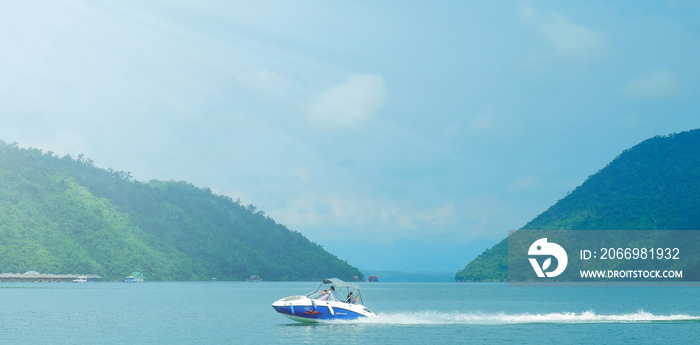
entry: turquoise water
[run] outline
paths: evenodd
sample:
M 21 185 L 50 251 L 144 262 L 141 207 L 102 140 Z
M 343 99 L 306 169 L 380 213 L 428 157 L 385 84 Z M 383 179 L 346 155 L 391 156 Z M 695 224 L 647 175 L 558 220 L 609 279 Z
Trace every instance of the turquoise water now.
M 85 342 L 100 344 L 117 344 L 128 342 L 151 344 L 317 344 L 341 341 L 347 344 L 377 343 L 382 344 L 598 344 L 621 343 L 650 344 L 700 344 L 700 288 L 602 287 L 511 287 L 498 283 L 361 283 L 365 304 L 378 314 L 377 319 L 310 325 L 296 323 L 276 313 L 269 304 L 280 297 L 310 292 L 318 286 L 316 282 L 262 283 L 193 282 L 149 283 L 141 284 L 107 283 L 0 283 L 0 337 L 3 343 L 34 343 L 75 344 Z

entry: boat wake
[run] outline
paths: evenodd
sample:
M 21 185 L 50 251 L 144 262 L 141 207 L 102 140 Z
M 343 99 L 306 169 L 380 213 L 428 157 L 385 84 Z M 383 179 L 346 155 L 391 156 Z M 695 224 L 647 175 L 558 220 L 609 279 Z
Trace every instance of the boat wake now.
M 433 311 L 411 312 L 381 313 L 374 317 L 363 318 L 351 321 L 339 321 L 344 323 L 379 324 L 412 325 L 442 325 L 460 324 L 487 325 L 555 323 L 562 324 L 605 323 L 691 323 L 700 322 L 700 316 L 696 316 L 684 314 L 657 315 L 642 310 L 626 314 L 598 314 L 592 311 L 578 313 L 572 312 L 548 313 L 522 313 L 518 314 L 500 313 L 466 312 L 456 312 L 450 313 Z

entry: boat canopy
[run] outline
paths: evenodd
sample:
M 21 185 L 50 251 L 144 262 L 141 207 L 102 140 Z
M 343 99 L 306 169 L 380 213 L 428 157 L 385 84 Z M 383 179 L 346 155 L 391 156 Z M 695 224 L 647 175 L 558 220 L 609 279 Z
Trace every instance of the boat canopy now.
M 349 287 L 356 290 L 359 290 L 359 285 L 355 283 L 347 282 L 344 281 L 337 278 L 326 278 L 328 279 L 324 279 L 323 283 L 326 284 L 330 284 L 334 285 L 338 288 L 347 287 Z
M 363 304 L 362 298 L 360 293 L 359 284 L 355 283 L 346 282 L 337 278 L 328 278 L 323 280 L 317 289 L 305 296 L 312 299 L 325 299 L 337 300 L 343 302 L 355 304 Z

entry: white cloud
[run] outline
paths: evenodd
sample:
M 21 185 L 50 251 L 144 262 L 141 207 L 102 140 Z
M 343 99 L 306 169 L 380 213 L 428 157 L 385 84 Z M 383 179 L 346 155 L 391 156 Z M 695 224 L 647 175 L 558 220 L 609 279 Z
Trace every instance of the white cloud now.
M 480 134 L 490 134 L 498 130 L 499 126 L 495 113 L 492 109 L 487 109 L 475 117 L 471 120 L 468 127 L 470 132 Z
M 300 197 L 290 201 L 284 209 L 278 212 L 272 211 L 268 213 L 277 214 L 276 220 L 291 227 L 293 229 L 297 229 L 307 227 L 315 224 L 319 219 L 319 215 L 314 204 L 314 200 L 306 197 Z
M 470 120 L 467 125 L 466 129 L 469 134 L 482 137 L 502 137 L 507 136 L 519 131 L 522 125 L 521 120 L 518 116 L 509 116 L 490 107 L 488 107 Z
M 481 193 L 473 195 L 466 196 L 464 206 L 465 230 L 460 235 L 464 237 L 472 237 L 487 236 L 492 234 L 494 230 L 493 225 L 496 219 L 503 219 L 507 214 L 508 208 L 502 198 L 496 194 L 486 193 Z
M 632 97 L 643 99 L 654 99 L 663 98 L 675 95 L 680 89 L 680 84 L 678 79 L 674 73 L 669 70 L 661 70 L 647 73 L 644 75 L 627 83 L 623 88 L 624 93 Z
M 311 181 L 312 181 L 312 177 L 308 169 L 299 167 L 299 168 L 294 169 L 293 174 L 301 180 L 302 182 L 307 183 Z
M 331 87 L 324 92 L 311 104 L 308 115 L 309 121 L 315 125 L 330 130 L 354 129 L 371 120 L 384 105 L 387 95 L 385 81 L 381 75 L 361 74 L 352 74 L 344 83 Z
M 601 46 L 601 36 L 592 30 L 572 22 L 563 14 L 559 13 L 540 11 L 527 4 L 521 4 L 517 10 L 518 16 L 524 26 L 529 29 L 544 43 L 545 47 L 534 47 L 530 55 L 539 58 L 546 57 L 559 57 L 571 61 L 586 61 L 594 58 L 600 54 Z
M 276 72 L 264 68 L 248 75 L 245 74 L 241 77 L 241 81 L 261 93 L 262 97 L 267 100 L 284 97 L 288 94 L 288 90 L 292 87 L 292 82 Z
M 445 226 L 450 225 L 456 222 L 456 214 L 455 207 L 453 203 L 446 203 L 434 208 L 430 208 L 417 213 L 415 217 L 417 221 L 428 225 L 437 226 Z
M 513 180 L 507 187 L 508 191 L 515 192 L 529 191 L 537 188 L 542 185 L 542 181 L 539 177 L 535 176 L 523 176 Z
M 381 203 L 371 198 L 353 197 L 324 196 L 305 194 L 298 197 L 285 204 L 284 208 L 268 212 L 278 221 L 315 238 L 321 237 L 330 238 L 336 238 L 346 236 L 349 229 L 359 236 L 365 236 L 370 238 L 374 241 L 384 241 L 395 237 L 406 238 L 423 238 L 443 233 L 456 223 L 458 218 L 457 209 L 453 203 L 447 203 L 431 207 L 412 208 L 402 207 L 395 204 Z
M 90 145 L 87 139 L 82 134 L 68 131 L 61 131 L 44 141 L 29 141 L 26 146 L 40 148 L 50 148 L 56 155 L 61 156 L 68 154 L 75 158 L 82 153 L 88 157 L 91 155 Z
M 457 125 L 453 124 L 448 124 L 443 130 L 445 137 L 451 139 L 456 137 L 459 133 L 459 128 Z

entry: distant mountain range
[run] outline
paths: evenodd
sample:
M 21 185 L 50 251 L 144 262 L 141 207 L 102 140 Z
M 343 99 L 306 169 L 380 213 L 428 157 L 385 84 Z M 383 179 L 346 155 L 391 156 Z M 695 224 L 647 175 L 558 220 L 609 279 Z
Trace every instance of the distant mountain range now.
M 25 272 L 95 274 L 113 280 L 121 279 L 133 271 L 143 272 L 147 280 L 244 280 L 255 273 L 265 280 L 318 280 L 329 277 L 352 280 L 354 276 L 362 278 L 361 272 L 298 233 L 279 224 L 252 205 L 244 205 L 228 197 L 214 194 L 207 188 L 198 188 L 186 182 L 158 181 L 141 182 L 133 180 L 128 172 L 99 169 L 86 157 L 58 157 L 51 152 L 23 148 L 0 141 L 0 272 Z
M 587 179 L 584 183 L 547 210 L 525 225 L 522 229 L 541 230 L 563 229 L 568 230 L 675 230 L 700 229 L 700 128 L 690 131 L 648 139 L 623 152 L 605 167 Z M 455 281 L 505 281 L 508 274 L 508 243 L 506 239 L 484 252 L 456 274 Z

